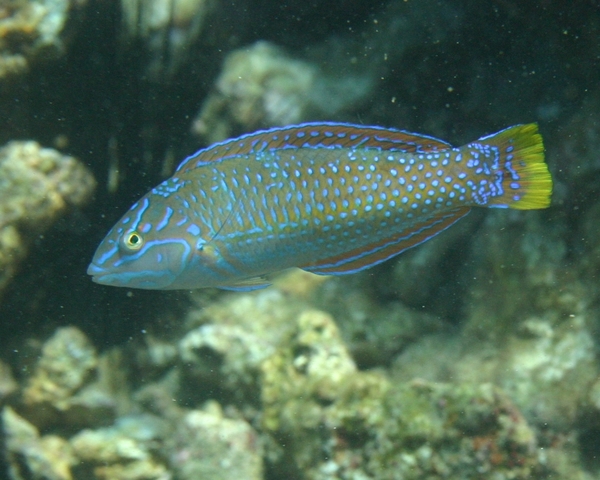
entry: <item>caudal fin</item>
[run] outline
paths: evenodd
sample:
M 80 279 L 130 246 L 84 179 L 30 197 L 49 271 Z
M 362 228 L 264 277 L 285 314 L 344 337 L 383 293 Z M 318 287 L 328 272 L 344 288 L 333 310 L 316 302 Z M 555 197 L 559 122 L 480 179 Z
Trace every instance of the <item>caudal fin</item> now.
M 505 207 L 524 210 L 545 208 L 550 205 L 552 190 L 552 179 L 544 159 L 544 150 L 542 138 L 538 131 L 538 124 L 532 123 L 510 127 L 497 133 L 480 139 L 477 143 L 497 147 L 500 154 L 500 162 L 499 169 L 502 173 L 502 186 L 503 194 L 490 199 L 488 206 L 493 207 Z

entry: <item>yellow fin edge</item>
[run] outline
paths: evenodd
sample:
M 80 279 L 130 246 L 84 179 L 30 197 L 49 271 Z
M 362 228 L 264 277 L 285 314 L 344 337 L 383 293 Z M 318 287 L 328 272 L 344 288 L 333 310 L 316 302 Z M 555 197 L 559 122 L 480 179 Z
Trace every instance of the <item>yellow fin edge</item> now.
M 546 208 L 550 205 L 553 185 L 552 178 L 545 160 L 543 140 L 538 130 L 537 124 L 531 123 L 510 127 L 493 135 L 483 138 L 478 142 L 498 147 L 501 153 L 501 168 L 505 174 L 503 182 L 504 195 L 493 198 L 490 202 L 490 206 L 499 205 L 504 205 L 510 208 L 524 210 Z

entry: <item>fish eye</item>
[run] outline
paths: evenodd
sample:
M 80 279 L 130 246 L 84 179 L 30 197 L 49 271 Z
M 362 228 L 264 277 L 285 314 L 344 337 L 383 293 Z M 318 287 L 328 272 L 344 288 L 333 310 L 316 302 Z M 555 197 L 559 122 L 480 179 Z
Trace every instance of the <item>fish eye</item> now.
M 138 251 L 142 247 L 144 243 L 143 238 L 137 231 L 132 231 L 127 233 L 122 237 L 121 241 L 121 245 L 125 251 L 130 252 Z

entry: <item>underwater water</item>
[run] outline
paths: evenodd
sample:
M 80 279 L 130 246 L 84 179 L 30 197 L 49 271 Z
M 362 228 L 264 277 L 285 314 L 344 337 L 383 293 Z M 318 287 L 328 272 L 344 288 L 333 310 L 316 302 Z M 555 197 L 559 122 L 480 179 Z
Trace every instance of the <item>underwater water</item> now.
M 0 257 L 0 479 L 104 480 L 291 479 L 297 480 L 478 479 L 592 479 L 600 477 L 600 310 L 600 84 L 600 4 L 591 0 L 577 3 L 455 0 L 318 2 L 239 0 L 0 0 Z M 537 123 L 553 185 L 550 205 L 513 198 L 502 206 L 523 201 L 530 210 L 474 208 L 467 217 L 420 245 L 422 229 L 436 228 L 429 218 L 395 217 L 404 229 L 384 235 L 384 225 L 359 232 L 347 223 L 336 226 L 348 238 L 343 251 L 308 249 L 296 263 L 287 260 L 300 243 L 276 230 L 269 250 L 243 250 L 245 260 L 260 259 L 260 274 L 278 270 L 278 266 L 301 266 L 270 278 L 267 289 L 239 275 L 175 290 L 156 283 L 117 287 L 95 283 L 85 271 L 108 232 L 138 200 L 173 174 L 183 159 L 210 145 L 259 130 L 277 128 L 264 145 L 273 145 L 286 126 L 319 121 L 321 126 L 292 130 L 338 148 L 353 133 L 337 123 L 392 128 L 421 135 L 391 133 L 396 141 L 444 152 L 447 145 L 461 146 L 514 125 Z M 113 251 L 145 251 L 138 241 L 170 222 L 169 203 L 144 227 L 145 211 L 131 210 L 139 231 L 98 252 L 102 261 Z M 250 180 L 246 210 L 225 203 L 206 209 L 224 237 L 230 217 L 246 229 L 248 221 L 270 217 L 250 204 Z M 313 221 L 321 205 L 313 196 L 323 185 L 311 183 L 302 192 L 304 220 Z M 408 251 L 364 252 L 406 231 Z M 347 208 L 337 193 L 344 164 L 331 170 L 332 210 Z M 167 203 L 171 190 L 195 194 L 175 180 L 156 190 Z M 275 156 L 298 155 L 299 141 L 286 139 Z M 218 189 L 197 187 L 196 197 L 217 203 Z M 352 148 L 384 147 L 379 137 L 353 141 Z M 229 188 L 245 178 L 228 167 Z M 195 238 L 197 225 L 187 226 L 179 238 Z M 203 255 L 214 261 L 217 249 L 202 247 Z M 194 286 L 225 286 L 242 292 L 213 288 L 185 289 Z M 549 195 L 549 181 L 534 194 Z M 541 149 L 528 156 L 541 165 Z M 347 247 L 359 236 L 362 248 Z M 236 145 L 244 156 L 256 153 Z

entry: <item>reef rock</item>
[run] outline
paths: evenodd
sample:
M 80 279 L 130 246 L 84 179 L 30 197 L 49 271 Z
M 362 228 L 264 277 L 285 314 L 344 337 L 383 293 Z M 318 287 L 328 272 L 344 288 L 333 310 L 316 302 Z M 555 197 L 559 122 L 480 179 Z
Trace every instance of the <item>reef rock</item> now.
M 63 427 L 105 423 L 114 417 L 114 404 L 109 395 L 93 384 L 98 364 L 96 351 L 87 338 L 81 331 L 73 327 L 65 327 L 57 330 L 53 336 L 43 345 L 41 354 L 34 371 L 23 390 L 21 409 L 25 412 L 28 419 L 39 426 L 59 425 Z
M 60 437 L 52 435 L 41 436 L 37 428 L 16 413 L 9 407 L 5 407 L 2 412 L 2 423 L 5 442 L 5 454 L 11 480 L 27 480 L 33 478 L 43 480 L 72 480 L 70 467 L 76 462 L 68 442 Z
M 13 141 L 0 149 L 0 292 L 4 288 L 16 271 L 20 262 L 27 255 L 28 246 L 61 215 L 69 209 L 83 206 L 90 198 L 95 186 L 95 181 L 90 171 L 81 163 L 72 157 L 63 155 L 55 150 L 41 147 L 38 143 L 31 141 Z
M 16 0 L 8 2 L 2 2 L 0 13 L 0 79 L 27 71 L 31 61 L 52 58 L 64 52 L 64 42 L 68 39 L 66 25 L 70 17 L 74 10 L 81 8 L 87 0 Z
M 210 402 L 206 409 L 187 412 L 178 423 L 168 445 L 171 466 L 176 478 L 182 480 L 195 480 L 199 479 L 224 480 L 232 479 L 263 480 L 263 449 L 257 433 L 245 420 L 225 418 L 218 404 Z
M 74 456 L 79 460 L 74 471 L 75 478 L 79 479 L 108 480 L 170 480 L 172 476 L 154 452 L 160 444 L 160 440 L 166 433 L 164 422 L 157 418 L 149 415 L 140 415 L 120 418 L 113 426 L 94 430 L 84 429 L 70 440 Z

